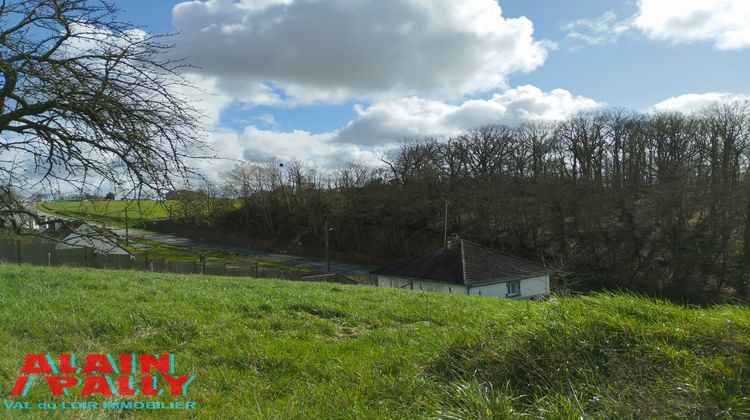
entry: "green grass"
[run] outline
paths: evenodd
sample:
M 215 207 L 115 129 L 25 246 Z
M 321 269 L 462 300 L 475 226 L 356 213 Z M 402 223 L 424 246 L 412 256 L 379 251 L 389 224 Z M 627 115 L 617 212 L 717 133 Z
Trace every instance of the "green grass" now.
M 76 201 L 42 202 L 37 204 L 38 208 L 42 211 L 70 218 L 92 221 L 113 226 L 124 227 L 126 223 L 126 207 L 127 209 L 127 224 L 131 227 L 144 228 L 144 223 L 161 221 L 169 219 L 170 211 L 174 214 L 179 214 L 180 203 L 173 200 L 160 201 L 144 200 L 132 202 L 109 200 L 94 200 L 92 201 Z
M 140 248 L 131 246 L 126 248 L 134 254 L 142 254 L 147 251 L 149 259 L 159 259 L 163 258 L 166 262 L 174 263 L 191 262 L 195 262 L 199 261 L 201 255 L 205 255 L 207 264 L 228 264 L 232 265 L 249 266 L 256 264 L 261 268 L 265 268 L 281 270 L 295 270 L 310 271 L 307 269 L 294 267 L 292 266 L 270 261 L 218 251 L 209 251 L 196 248 L 188 248 L 152 241 L 142 239 L 138 239 L 137 243 L 147 248 Z
M 190 415 L 201 418 L 486 418 L 593 418 L 652 417 L 699 418 L 750 416 L 750 308 L 735 306 L 720 306 L 704 309 L 688 308 L 626 295 L 604 295 L 582 298 L 557 298 L 541 303 L 337 285 L 127 272 L 0 266 L 0 392 L 5 398 L 26 353 L 176 353 L 177 371 L 198 376 L 187 395 L 199 408 Z M 42 389 L 33 388 L 29 401 L 51 399 Z M 155 414 L 178 417 L 182 411 Z M 91 412 L 87 418 L 114 414 Z
M 186 248 L 138 238 L 137 243 L 142 246 L 141 248 L 135 247 L 125 247 L 134 254 L 142 254 L 147 251 L 149 259 L 163 259 L 168 262 L 177 263 L 198 261 L 201 255 L 206 256 L 206 262 L 211 264 L 218 263 L 225 263 L 234 257 L 228 253 L 213 251 L 209 251 L 193 248 Z

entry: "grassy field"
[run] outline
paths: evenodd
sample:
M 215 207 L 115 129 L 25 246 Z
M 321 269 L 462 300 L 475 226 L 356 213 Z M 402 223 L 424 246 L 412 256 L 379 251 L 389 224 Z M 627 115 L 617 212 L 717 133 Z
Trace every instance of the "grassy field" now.
M 750 416 L 750 309 L 728 305 L 699 310 L 623 295 L 555 299 L 541 303 L 335 285 L 109 271 L 59 269 L 0 265 L 0 390 L 5 400 L 27 353 L 175 353 L 178 373 L 197 375 L 185 398 L 198 404 L 190 418 L 507 418 L 520 416 L 557 418 L 670 417 Z M 144 413 L 95 411 L 77 413 L 80 418 L 127 417 Z M 33 387 L 27 399 L 33 403 L 50 399 L 49 391 Z M 70 417 L 71 412 L 30 412 L 37 417 Z M 183 411 L 163 411 L 153 415 L 182 417 Z
M 131 246 L 126 248 L 134 254 L 142 254 L 147 251 L 149 259 L 159 259 L 163 258 L 166 262 L 174 263 L 191 262 L 195 262 L 199 261 L 200 256 L 205 255 L 207 264 L 225 264 L 245 266 L 251 266 L 257 264 L 257 267 L 282 270 L 298 269 L 292 266 L 266 260 L 217 251 L 209 251 L 196 248 L 189 248 L 171 245 L 163 243 L 141 239 L 137 239 L 136 243 L 141 247 L 135 247 Z M 305 271 L 310 271 L 307 269 L 299 269 Z
M 233 258 L 233 256 L 224 252 L 200 250 L 202 249 L 181 247 L 153 241 L 145 240 L 140 238 L 133 242 L 139 245 L 138 247 L 130 246 L 126 248 L 134 254 L 141 254 L 147 251 L 149 259 L 159 259 L 163 258 L 165 261 L 173 263 L 190 262 L 198 261 L 202 254 L 206 257 L 206 262 L 211 264 L 216 263 L 224 263 Z
M 124 227 L 126 223 L 126 207 L 127 209 L 127 223 L 130 227 L 143 228 L 145 223 L 169 219 L 170 212 L 175 213 L 179 212 L 180 206 L 179 202 L 172 200 L 161 201 L 145 200 L 134 202 L 107 200 L 95 200 L 91 201 L 74 201 L 42 202 L 37 204 L 38 208 L 42 211 L 66 217 L 91 221 L 113 226 Z

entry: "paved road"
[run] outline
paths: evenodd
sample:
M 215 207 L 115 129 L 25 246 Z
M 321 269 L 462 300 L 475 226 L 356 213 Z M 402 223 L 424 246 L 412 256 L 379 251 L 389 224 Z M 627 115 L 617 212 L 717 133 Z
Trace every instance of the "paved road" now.
M 193 240 L 172 235 L 150 231 L 130 228 L 129 233 L 130 238 L 139 238 L 147 240 L 181 247 L 199 249 L 210 251 L 228 252 L 292 266 L 307 268 L 319 271 L 325 272 L 326 268 L 325 261 L 312 258 L 254 250 L 240 247 Z M 340 272 L 346 275 L 360 275 L 364 272 L 368 272 L 371 268 L 355 264 L 336 262 L 331 261 L 331 272 Z M 125 229 L 116 228 L 111 230 L 121 237 L 125 237 Z
M 172 235 L 139 229 L 129 228 L 128 233 L 130 238 L 138 238 L 180 247 L 199 249 L 209 251 L 227 252 L 292 266 L 326 272 L 326 267 L 325 261 L 312 258 L 254 250 L 240 247 L 193 240 Z M 373 268 L 357 264 L 336 262 L 332 261 L 330 267 L 332 272 L 340 272 L 346 275 L 357 276 L 370 271 Z M 51 218 L 68 219 L 63 217 L 38 210 L 34 203 L 28 207 L 41 216 L 47 216 Z M 123 238 L 126 232 L 124 228 L 110 228 L 107 228 Z M 99 224 L 87 222 L 93 226 L 102 226 Z

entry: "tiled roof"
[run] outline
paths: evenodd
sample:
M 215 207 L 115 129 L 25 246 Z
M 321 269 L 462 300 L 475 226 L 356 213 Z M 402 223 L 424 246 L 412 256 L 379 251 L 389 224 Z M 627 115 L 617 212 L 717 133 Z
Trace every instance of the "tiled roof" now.
M 458 240 L 453 246 L 426 253 L 373 271 L 374 274 L 389 275 L 407 278 L 421 279 L 473 286 L 489 284 L 550 274 L 548 270 L 538 263 L 508 254 L 465 240 Z
M 426 279 L 457 284 L 464 284 L 463 267 L 460 246 L 455 246 L 449 249 L 441 249 L 420 255 L 373 271 L 374 274 L 391 275 L 401 277 Z

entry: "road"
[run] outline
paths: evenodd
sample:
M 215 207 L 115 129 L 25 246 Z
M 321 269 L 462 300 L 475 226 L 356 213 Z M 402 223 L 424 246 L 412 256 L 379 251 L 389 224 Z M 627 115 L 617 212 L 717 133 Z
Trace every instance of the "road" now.
M 234 246 L 194 240 L 163 233 L 130 228 L 127 235 L 132 239 L 141 239 L 176 246 L 210 251 L 227 252 L 291 266 L 325 272 L 326 264 L 324 260 L 278 253 L 255 250 Z M 352 276 L 360 276 L 368 272 L 373 268 L 357 264 L 337 262 L 331 261 L 330 266 L 331 272 L 340 272 L 345 275 Z M 40 216 L 61 219 L 69 219 L 53 214 L 42 212 L 34 203 L 29 205 L 30 209 Z M 126 232 L 125 228 L 118 228 L 106 227 L 120 237 L 125 237 Z M 101 227 L 101 225 L 93 222 L 86 222 L 94 226 Z

